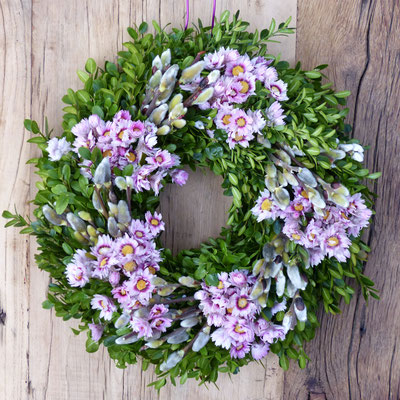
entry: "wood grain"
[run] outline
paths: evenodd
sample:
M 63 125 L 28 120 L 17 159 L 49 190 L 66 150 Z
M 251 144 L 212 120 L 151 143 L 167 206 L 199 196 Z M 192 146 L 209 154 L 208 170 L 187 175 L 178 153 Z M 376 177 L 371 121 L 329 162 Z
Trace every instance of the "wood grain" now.
M 28 136 L 23 129 L 23 118 L 32 117 L 42 126 L 46 115 L 56 134 L 61 134 L 62 106 L 61 98 L 69 86 L 78 89 L 81 85 L 74 71 L 82 69 L 87 58 L 92 57 L 100 64 L 113 58 L 128 38 L 126 27 L 154 19 L 164 26 L 169 23 L 182 26 L 184 22 L 184 0 L 135 0 L 99 0 L 95 2 L 87 0 L 24 0 L 20 1 L 2 0 L 0 4 L 0 115 L 0 209 L 13 209 L 14 203 L 22 214 L 29 215 L 28 200 L 35 194 L 34 175 L 23 163 L 36 153 L 26 142 Z M 218 383 L 220 391 L 214 387 L 198 387 L 196 382 L 189 382 L 181 387 L 166 386 L 160 396 L 146 385 L 154 379 L 152 369 L 143 374 L 138 364 L 123 371 L 117 369 L 104 350 L 88 355 L 84 349 L 85 336 L 75 337 L 68 327 L 76 326 L 76 322 L 64 322 L 40 307 L 49 281 L 48 275 L 39 271 L 34 262 L 35 242 L 18 235 L 17 230 L 0 230 L 0 252 L 4 267 L 1 271 L 0 290 L 0 398 L 51 400 L 130 399 L 134 400 L 190 398 L 197 399 L 281 399 L 283 391 L 283 375 L 274 358 L 267 358 L 266 368 L 256 364 L 243 368 L 240 374 L 233 377 L 222 376 Z M 209 236 L 216 236 L 226 219 L 225 211 L 229 200 L 223 198 L 218 178 L 198 172 L 191 175 L 187 187 L 174 190 L 168 188 L 163 197 L 163 210 L 169 223 L 165 242 L 175 251 L 198 244 Z M 296 14 L 296 0 L 272 1 L 225 1 L 218 2 L 217 15 L 226 8 L 234 11 L 240 7 L 245 19 L 252 22 L 252 27 L 261 29 L 268 26 L 272 16 L 280 21 Z M 211 22 L 211 4 L 204 7 L 204 2 L 190 0 L 191 22 L 200 18 Z M 282 41 L 282 56 L 290 61 L 294 61 L 295 41 L 293 37 Z
M 400 58 L 400 6 L 398 0 L 337 2 L 320 0 L 299 0 L 298 5 L 297 58 L 303 60 L 307 69 L 326 62 L 330 65 L 327 74 L 333 79 L 338 90 L 351 89 L 349 121 L 354 123 L 354 136 L 373 148 L 367 154 L 366 162 L 370 169 L 383 172 L 383 176 L 374 187 L 379 196 L 375 206 L 377 212 L 368 237 L 372 252 L 365 270 L 367 275 L 372 277 L 381 293 L 381 302 L 371 300 L 368 307 L 358 291 L 350 306 L 345 306 L 343 315 L 334 317 L 324 315 L 320 312 L 321 327 L 312 343 L 306 347 L 312 361 L 304 372 L 293 367 L 285 376 L 284 398 L 304 400 L 311 398 L 310 392 L 325 393 L 327 399 L 378 400 L 400 398 L 400 356 L 398 334 L 400 327 L 400 311 L 398 306 L 400 238 L 398 230 L 400 223 L 399 201 L 400 170 L 398 159 L 400 148 L 400 108 L 399 104 L 400 78 L 399 64 Z

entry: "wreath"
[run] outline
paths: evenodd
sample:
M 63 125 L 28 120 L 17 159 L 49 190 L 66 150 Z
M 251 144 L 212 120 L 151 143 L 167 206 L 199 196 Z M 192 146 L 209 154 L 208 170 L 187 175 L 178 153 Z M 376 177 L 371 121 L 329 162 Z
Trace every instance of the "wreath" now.
M 69 89 L 64 98 L 63 134 L 52 138 L 46 122 L 43 133 L 35 121 L 25 120 L 25 127 L 35 135 L 27 141 L 40 147 L 43 156 L 29 160 L 42 180 L 36 184 L 34 220 L 27 222 L 21 215 L 5 211 L 2 216 L 11 220 L 6 225 L 27 226 L 20 232 L 34 235 L 39 245 L 36 261 L 40 269 L 48 271 L 52 278 L 44 308 L 54 308 L 58 317 L 81 320 L 74 333 L 87 332 L 86 351 L 95 353 L 102 343 L 121 369 L 136 362 L 140 355 L 143 369 L 154 363 L 158 380 L 152 383 L 158 389 L 179 377 L 182 384 L 189 377 L 205 382 L 216 382 L 219 372 L 237 373 L 240 367 L 253 360 L 262 360 L 269 351 L 278 355 L 281 368 L 287 370 L 291 358 L 304 368 L 308 359 L 303 346 L 312 339 L 319 324 L 316 313 L 321 302 L 327 313 L 338 314 L 341 298 L 348 304 L 354 292 L 351 283 L 357 280 L 364 296 L 378 298 L 372 281 L 361 273 L 370 248 L 359 237 L 371 217 L 374 195 L 360 179 L 380 177 L 362 166 L 364 148 L 348 135 L 351 129 L 344 121 L 348 110 L 344 107 L 349 91 L 335 92 L 323 78 L 323 64 L 307 72 L 267 53 L 267 43 L 275 37 L 292 33 L 289 20 L 277 26 L 273 20 L 269 29 L 248 33 L 248 23 L 225 11 L 213 27 L 200 25 L 192 29 L 165 31 L 153 20 L 155 34 L 147 33 L 147 23 L 127 30 L 132 40 L 124 44 L 126 50 L 118 53 L 118 63 L 106 62 L 102 69 L 90 58 L 78 75 L 85 87 L 76 91 Z M 206 168 L 223 177 L 224 194 L 233 198 L 228 219 L 219 236 L 193 249 L 174 255 L 159 242 L 165 224 L 157 210 L 160 192 L 168 184 L 184 185 L 189 175 L 182 167 Z

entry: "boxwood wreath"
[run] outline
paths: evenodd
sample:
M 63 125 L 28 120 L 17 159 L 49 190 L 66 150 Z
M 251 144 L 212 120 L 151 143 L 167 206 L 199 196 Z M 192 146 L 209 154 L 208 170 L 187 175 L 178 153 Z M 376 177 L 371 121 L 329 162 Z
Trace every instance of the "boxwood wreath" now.
M 167 32 L 153 21 L 154 33 L 147 33 L 147 23 L 127 30 L 131 39 L 118 54 L 118 63 L 106 62 L 102 69 L 90 58 L 78 75 L 85 87 L 76 91 L 69 89 L 64 98 L 63 134 L 52 139 L 46 122 L 43 134 L 35 121 L 25 120 L 25 127 L 34 134 L 28 141 L 41 148 L 43 156 L 29 160 L 42 180 L 36 183 L 34 221 L 27 222 L 22 216 L 5 211 L 2 216 L 11 220 L 6 225 L 26 226 L 21 232 L 36 236 L 39 246 L 36 260 L 39 268 L 49 272 L 52 279 L 43 308 L 54 308 L 58 317 L 81 320 L 74 333 L 87 332 L 86 351 L 95 353 L 103 343 L 120 369 L 141 359 L 143 369 L 154 363 L 158 380 L 152 383 L 159 390 L 169 377 L 173 384 L 194 378 L 202 383 L 216 382 L 219 372 L 238 373 L 240 367 L 254 360 L 262 360 L 269 351 L 278 355 L 281 368 L 288 370 L 290 358 L 304 369 L 308 359 L 303 344 L 313 339 L 318 323 L 316 312 L 321 303 L 326 313 L 338 314 L 342 297 L 347 305 L 356 290 L 350 285 L 357 281 L 365 298 L 378 298 L 372 281 L 362 273 L 369 248 L 359 235 L 371 219 L 374 194 L 359 180 L 379 177 L 362 166 L 364 148 L 354 139 L 349 139 L 350 126 L 345 124 L 347 91 L 335 92 L 321 71 L 326 64 L 304 72 L 298 62 L 294 68 L 267 52 L 267 44 L 274 38 L 292 33 L 289 20 L 277 26 L 273 19 L 269 29 L 248 33 L 248 23 L 225 11 L 214 27 L 204 26 L 200 20 L 195 28 Z M 181 167 L 206 168 L 223 177 L 224 194 L 233 198 L 227 221 L 219 237 L 175 256 L 159 242 L 165 224 L 157 210 L 161 189 L 169 183 L 183 185 L 189 176 Z

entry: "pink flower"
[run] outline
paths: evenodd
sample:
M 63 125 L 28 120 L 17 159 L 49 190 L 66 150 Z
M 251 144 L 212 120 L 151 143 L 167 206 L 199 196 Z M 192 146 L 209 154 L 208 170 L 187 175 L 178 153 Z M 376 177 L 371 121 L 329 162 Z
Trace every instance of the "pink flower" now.
M 102 336 L 103 335 L 104 327 L 103 325 L 99 324 L 89 323 L 88 326 L 91 331 L 91 336 L 93 341 L 98 342 Z
M 228 130 L 230 129 L 230 125 L 232 121 L 233 112 L 233 108 L 229 106 L 224 105 L 219 109 L 214 121 L 218 129 Z
M 308 224 L 301 239 L 301 242 L 304 247 L 309 248 L 318 248 L 320 245 L 320 241 L 323 230 L 321 229 L 321 225 L 320 221 L 316 221 L 315 219 L 311 219 Z
M 123 237 L 115 239 L 114 244 L 115 254 L 118 256 L 123 257 L 132 256 L 136 254 L 137 254 L 138 244 L 138 242 L 127 234 L 126 232 Z
M 225 328 L 221 327 L 216 330 L 211 334 L 211 338 L 214 343 L 218 346 L 227 349 L 229 349 L 231 345 L 232 341 L 231 337 L 227 334 L 227 332 Z
M 256 305 L 250 298 L 248 294 L 248 290 L 245 288 L 241 289 L 240 293 L 237 293 L 231 296 L 229 308 L 232 308 L 232 315 L 238 317 L 243 317 L 252 318 L 258 310 Z
M 91 248 L 91 253 L 97 257 L 105 256 L 107 255 L 111 255 L 113 252 L 114 245 L 113 243 L 113 239 L 108 235 L 98 235 L 98 240 L 95 246 Z
M 278 101 L 274 101 L 270 107 L 266 109 L 267 125 L 271 127 L 272 126 L 286 125 L 285 124 L 284 119 L 287 117 L 284 115 L 284 111 L 281 106 L 281 105 Z
M 149 178 L 151 188 L 153 189 L 155 195 L 158 196 L 159 193 L 163 186 L 161 182 L 163 178 L 167 175 L 167 172 L 163 170 L 157 172 Z
M 130 323 L 131 326 L 133 331 L 138 333 L 138 338 L 145 337 L 145 338 L 149 338 L 153 336 L 153 333 L 152 328 L 149 322 L 143 318 L 139 318 L 133 316 Z
M 268 354 L 269 350 L 269 343 L 266 343 L 263 342 L 259 343 L 253 343 L 252 347 L 251 348 L 251 353 L 254 360 L 259 360 L 263 358 Z
M 147 161 L 149 165 L 153 165 L 153 166 L 166 169 L 170 168 L 174 165 L 174 161 L 170 153 L 166 150 L 164 150 L 158 149 L 153 156 L 149 157 L 146 158 L 146 162 Z
M 82 147 L 88 148 L 90 150 L 94 149 L 96 142 L 96 133 L 94 129 L 90 125 L 88 119 L 83 119 L 70 130 L 76 137 L 76 138 L 73 144 L 74 150 L 79 155 L 78 149 Z
M 349 205 L 347 209 L 348 215 L 350 219 L 351 224 L 349 224 L 348 231 L 349 234 L 357 237 L 362 229 L 368 226 L 369 222 L 372 215 L 372 210 L 368 209 L 359 192 L 349 198 Z
M 156 212 L 155 212 L 153 216 L 149 210 L 147 213 L 146 211 L 145 218 L 147 223 L 147 227 L 150 231 L 153 237 L 156 237 L 161 231 L 165 230 L 165 225 L 160 214 Z
M 347 236 L 343 228 L 338 224 L 333 224 L 326 229 L 322 236 L 321 241 L 321 247 L 324 252 L 330 257 L 334 257 L 341 262 L 345 262 L 347 258 L 350 258 L 350 253 L 348 248 L 351 244 L 350 240 Z
M 113 288 L 111 292 L 112 293 L 114 298 L 120 303 L 126 303 L 130 301 L 130 297 L 128 289 L 125 283 L 125 281 L 121 286 Z
M 257 221 L 260 222 L 263 220 L 273 218 L 271 219 L 276 219 L 280 215 L 281 211 L 279 207 L 276 204 L 272 197 L 271 193 L 266 188 L 260 195 L 256 202 L 256 205 L 251 209 L 253 216 L 257 217 Z
M 121 110 L 115 114 L 113 120 L 113 122 L 117 122 L 123 120 L 131 121 L 131 116 L 129 112 L 130 111 L 125 110 Z
M 288 100 L 287 93 L 287 84 L 281 80 L 279 80 L 270 83 L 266 85 L 267 89 L 270 90 L 271 96 L 277 100 L 279 101 L 283 101 Z
M 261 318 L 256 322 L 256 334 L 265 342 L 269 343 L 273 343 L 277 340 L 281 339 L 282 341 L 285 337 L 285 333 L 284 328 L 280 325 L 273 324 L 272 322 L 267 321 Z
M 168 306 L 166 306 L 162 304 L 155 304 L 151 309 L 149 313 L 149 319 L 157 318 L 165 315 L 169 310 Z
M 68 282 L 70 286 L 75 287 L 82 287 L 86 285 L 89 281 L 89 273 L 88 268 L 84 265 L 79 265 L 74 262 L 72 262 L 67 265 L 65 273 L 66 273 Z
M 141 192 L 144 190 L 150 190 L 151 187 L 149 179 L 150 174 L 155 170 L 155 166 L 153 166 L 146 165 L 139 168 L 135 171 L 134 172 L 132 176 L 134 187 L 134 188 L 137 192 Z
M 150 240 L 150 232 L 147 226 L 141 221 L 136 219 L 137 220 L 132 220 L 130 225 L 129 228 L 129 232 L 136 240 L 140 242 Z
M 118 285 L 120 281 L 120 273 L 116 271 L 114 271 L 109 274 L 109 280 L 110 284 L 114 287 Z
M 236 144 L 240 144 L 242 147 L 247 148 L 249 145 L 249 141 L 250 141 L 255 138 L 254 137 L 251 133 L 245 134 L 241 134 L 237 132 L 228 132 L 228 137 L 226 141 L 228 144 L 230 149 L 234 148 Z
M 213 53 L 209 53 L 204 56 L 205 68 L 209 70 L 220 69 L 224 67 L 225 63 L 225 50 L 226 49 L 222 48 Z
M 309 250 L 308 248 L 309 256 L 309 262 L 311 266 L 315 266 L 319 264 L 325 257 L 325 254 L 321 248 L 310 248 Z
M 178 169 L 175 169 L 177 170 L 173 170 L 170 174 L 172 179 L 172 182 L 178 185 L 178 186 L 182 186 L 186 183 L 189 176 L 189 175 L 186 171 Z
M 275 302 L 271 309 L 272 316 L 279 312 L 284 311 L 285 311 L 287 307 L 286 304 L 287 302 L 285 297 L 282 302 Z
M 247 72 L 251 72 L 254 68 L 254 67 L 249 58 L 247 55 L 243 55 L 245 56 L 241 56 L 234 61 L 228 63 L 226 69 L 226 75 L 231 76 L 238 76 L 242 74 Z
M 91 303 L 92 310 L 93 309 L 102 311 L 100 313 L 100 318 L 104 318 L 106 320 L 111 320 L 113 312 L 114 312 L 118 309 L 116 307 L 110 298 L 106 296 L 97 294 L 93 296 Z
M 264 72 L 263 80 L 266 87 L 269 87 L 269 85 L 278 80 L 278 74 L 275 68 L 273 67 L 268 67 Z
M 163 317 L 160 317 L 153 319 L 150 324 L 151 327 L 161 332 L 165 332 L 172 324 L 172 320 L 171 318 Z
M 241 271 L 237 270 L 233 270 L 235 271 L 230 272 L 229 277 L 231 284 L 238 287 L 242 287 L 246 285 L 248 281 L 247 275 L 247 271 L 245 270 Z
M 303 241 L 303 232 L 301 231 L 299 223 L 297 219 L 292 219 L 288 217 L 287 217 L 285 221 L 285 223 L 282 229 L 282 231 L 288 238 L 296 243 L 301 244 Z
M 225 325 L 226 333 L 235 341 L 240 343 L 245 342 L 252 342 L 254 338 L 254 330 L 245 319 L 228 316 L 227 321 Z
M 261 133 L 261 130 L 265 127 L 266 123 L 265 119 L 264 119 L 262 114 L 260 110 L 258 110 L 252 111 L 250 110 L 247 112 L 253 121 L 252 124 L 252 128 L 253 132 Z
M 230 350 L 230 354 L 231 358 L 244 358 L 247 353 L 249 353 L 250 349 L 250 347 L 249 343 L 245 342 L 241 343 L 238 343 L 232 344 Z
M 232 114 L 232 118 L 230 124 L 230 131 L 234 132 L 240 135 L 244 135 L 251 134 L 253 131 L 252 125 L 253 121 L 251 117 L 250 116 L 246 114 L 246 112 L 241 109 L 234 109 Z
M 142 270 L 131 276 L 130 280 L 128 281 L 127 286 L 130 290 L 129 291 L 131 294 L 136 296 L 138 300 L 142 303 L 147 303 L 151 297 L 154 286 L 151 282 L 153 276 L 146 270 Z
M 47 143 L 48 145 L 46 149 L 46 150 L 49 154 L 49 159 L 52 161 L 57 161 L 61 159 L 63 155 L 64 155 L 71 151 L 71 146 L 69 142 L 68 143 L 65 137 L 61 138 L 54 138 L 50 139 Z

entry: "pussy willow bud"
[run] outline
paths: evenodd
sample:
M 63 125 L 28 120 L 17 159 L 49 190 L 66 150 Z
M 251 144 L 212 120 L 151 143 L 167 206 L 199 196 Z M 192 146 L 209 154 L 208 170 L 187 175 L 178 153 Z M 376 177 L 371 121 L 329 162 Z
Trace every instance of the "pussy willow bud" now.
M 185 84 L 190 82 L 199 77 L 204 68 L 206 62 L 202 61 L 198 61 L 198 62 L 190 66 L 182 71 L 181 77 L 179 81 L 181 84 Z
M 168 106 L 167 104 L 163 104 L 158 107 L 154 109 L 152 113 L 150 114 L 149 119 L 152 122 L 156 125 L 159 126 L 164 119 L 168 110 Z
M 220 76 L 220 71 L 218 70 L 213 70 L 207 77 L 208 84 L 212 84 L 216 82 Z
M 47 204 L 43 206 L 42 210 L 45 217 L 51 224 L 58 226 L 65 225 L 65 220 L 59 215 L 49 206 Z
M 300 180 L 305 184 L 311 187 L 315 187 L 317 186 L 317 182 L 314 176 L 310 170 L 306 168 L 299 168 L 299 171 L 297 175 Z
M 170 49 L 166 49 L 161 55 L 161 60 L 163 67 L 170 65 L 171 61 L 171 53 Z
M 168 118 L 170 121 L 175 120 L 181 117 L 186 114 L 187 110 L 188 109 L 184 107 L 182 103 L 178 103 L 170 112 Z
M 149 83 L 149 87 L 153 89 L 154 89 L 159 86 L 162 76 L 162 74 L 161 70 L 157 70 L 155 74 L 150 78 Z
M 214 88 L 212 87 L 208 87 L 207 89 L 203 90 L 200 94 L 192 103 L 194 105 L 200 105 L 206 102 L 213 96 L 214 92 Z
M 68 222 L 75 231 L 82 232 L 86 232 L 86 225 L 84 221 L 81 218 L 70 212 L 70 213 L 67 214 L 67 220 Z
M 110 164 L 108 158 L 109 157 L 105 157 L 101 162 L 96 169 L 94 175 L 93 179 L 94 183 L 98 186 L 101 186 L 111 182 L 111 171 Z
M 115 341 L 116 344 L 121 345 L 129 344 L 137 342 L 141 338 L 138 338 L 137 334 L 132 332 L 133 333 L 130 333 L 121 337 L 117 338 Z
M 180 103 L 182 103 L 183 97 L 181 94 L 176 94 L 171 100 L 169 104 L 169 111 L 171 112 L 174 108 L 174 107 Z
M 164 372 L 169 370 L 175 367 L 182 359 L 184 355 L 184 351 L 182 349 L 171 354 L 170 355 L 167 360 L 167 361 L 162 363 L 160 366 L 160 370 Z
M 180 325 L 183 327 L 188 328 L 192 327 L 196 325 L 200 322 L 198 317 L 190 317 L 192 318 L 188 318 L 181 321 Z
M 128 314 L 123 313 L 117 320 L 114 325 L 116 329 L 119 329 L 125 326 L 129 323 L 130 319 L 130 315 Z
M 186 120 L 182 119 L 179 119 L 174 121 L 173 120 L 172 125 L 178 129 L 179 129 L 183 128 L 186 124 Z
M 114 217 L 110 217 L 109 219 L 108 217 L 107 227 L 108 225 L 108 231 L 111 236 L 115 238 L 120 236 L 120 231 L 118 227 L 117 223 Z
M 202 329 L 202 330 L 194 341 L 192 346 L 192 350 L 195 352 L 197 352 L 203 348 L 208 342 L 210 339 L 210 327 L 208 326 Z
M 87 233 L 91 236 L 89 237 L 94 238 L 98 236 L 98 234 L 96 230 L 93 226 L 89 225 L 87 227 Z
M 116 217 L 118 214 L 118 208 L 117 204 L 109 202 L 108 201 L 109 212 L 109 216 Z
M 81 212 L 78 212 L 79 217 L 85 221 L 90 222 L 92 221 L 92 217 L 91 216 L 88 212 L 84 211 L 79 211 Z
M 162 136 L 167 135 L 170 131 L 171 128 L 169 126 L 165 125 L 161 127 L 157 130 L 157 135 Z
M 128 205 L 124 200 L 120 200 L 118 203 L 118 216 L 117 218 L 119 223 L 126 225 L 127 225 L 130 223 L 132 219 L 129 210 Z
M 172 335 L 168 337 L 167 342 L 167 343 L 172 344 L 177 344 L 185 342 L 189 339 L 189 336 L 185 329 L 181 328 L 182 329 L 177 329 Z
M 163 75 L 160 82 L 159 90 L 161 93 L 165 91 L 170 87 L 175 85 L 176 79 L 177 74 L 179 70 L 179 65 L 175 64 L 168 68 L 168 69 Z
M 115 185 L 121 190 L 126 190 L 127 186 L 126 180 L 123 177 L 119 176 L 115 178 Z
M 152 63 L 152 67 L 154 67 L 158 69 L 159 70 L 160 70 L 164 67 L 163 66 L 160 56 L 157 55 L 153 60 Z
M 294 299 L 294 308 L 296 316 L 299 321 L 303 321 L 303 322 L 307 320 L 307 309 L 302 298 L 301 299 L 300 295 L 296 295 Z

